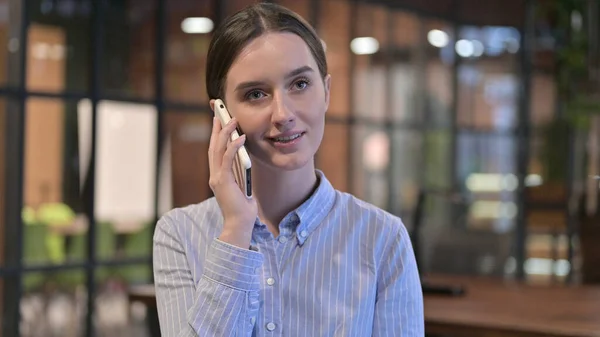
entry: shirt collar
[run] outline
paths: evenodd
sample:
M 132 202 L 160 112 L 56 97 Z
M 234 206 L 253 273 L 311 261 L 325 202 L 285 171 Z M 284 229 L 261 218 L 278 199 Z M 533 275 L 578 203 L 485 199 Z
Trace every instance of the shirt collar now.
M 335 190 L 324 174 L 321 170 L 315 169 L 318 180 L 318 185 L 316 189 L 310 197 L 296 209 L 288 214 L 282 221 L 280 228 L 280 235 L 286 233 L 294 232 L 301 246 L 310 235 L 318 226 L 333 207 L 335 199 Z M 261 222 L 258 216 L 255 221 L 255 230 L 258 229 L 262 232 L 266 226 Z M 254 233 L 252 243 L 256 244 Z
M 302 245 L 310 235 L 318 226 L 323 220 L 332 208 L 335 200 L 335 190 L 324 174 L 321 170 L 315 170 L 319 181 L 316 189 L 309 199 L 307 200 L 293 212 L 299 218 L 299 223 L 295 231 L 299 244 Z

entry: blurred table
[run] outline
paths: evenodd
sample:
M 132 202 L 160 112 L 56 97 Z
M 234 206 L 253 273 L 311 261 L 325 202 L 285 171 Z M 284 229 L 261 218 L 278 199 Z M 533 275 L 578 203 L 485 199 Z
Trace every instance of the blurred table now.
M 135 302 L 141 302 L 146 306 L 147 310 L 147 321 L 149 332 L 150 337 L 160 337 L 160 326 L 159 324 L 157 308 L 155 292 L 155 288 L 153 284 L 148 284 L 144 285 L 139 285 L 131 286 L 128 290 L 128 299 L 130 303 Z
M 441 295 L 424 295 L 426 333 L 429 335 L 495 337 L 519 336 L 528 337 L 585 337 L 600 336 L 600 286 L 537 286 L 494 279 L 433 275 L 422 278 L 428 282 L 436 284 L 461 284 L 466 286 L 466 294 L 461 297 L 453 297 Z

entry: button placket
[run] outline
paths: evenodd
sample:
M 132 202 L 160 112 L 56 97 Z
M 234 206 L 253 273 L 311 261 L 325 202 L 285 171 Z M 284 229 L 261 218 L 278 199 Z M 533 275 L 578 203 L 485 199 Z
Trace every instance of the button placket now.
M 257 320 L 262 326 L 265 332 L 273 333 L 277 330 L 277 326 L 281 323 L 282 299 L 278 289 L 276 280 L 279 280 L 278 256 L 278 252 L 284 245 L 278 247 L 277 241 L 270 241 L 275 244 L 267 244 L 260 248 L 265 248 L 262 250 L 265 255 L 265 262 L 261 277 L 262 281 L 262 287 L 261 291 L 264 297 L 264 301 L 259 312 L 261 318 Z

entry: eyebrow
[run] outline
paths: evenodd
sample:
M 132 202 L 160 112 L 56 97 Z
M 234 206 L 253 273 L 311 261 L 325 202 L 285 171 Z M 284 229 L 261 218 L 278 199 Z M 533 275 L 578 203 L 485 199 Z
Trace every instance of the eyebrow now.
M 314 69 L 307 65 L 306 65 L 293 70 L 284 76 L 286 80 L 306 72 L 314 72 Z M 243 82 L 238 85 L 235 89 L 235 91 L 239 91 L 252 87 L 258 86 L 264 84 L 264 82 L 258 81 L 249 81 L 247 82 Z

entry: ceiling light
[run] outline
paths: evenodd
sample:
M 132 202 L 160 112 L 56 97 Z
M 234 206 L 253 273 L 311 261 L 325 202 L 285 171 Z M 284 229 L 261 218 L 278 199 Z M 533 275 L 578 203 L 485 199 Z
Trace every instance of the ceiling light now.
M 211 32 L 214 28 L 214 24 L 212 20 L 208 18 L 204 17 L 190 17 L 183 20 L 181 24 L 181 28 L 183 32 L 190 34 L 203 34 Z
M 449 37 L 447 33 L 441 30 L 435 29 L 430 31 L 429 31 L 427 36 L 428 42 L 432 45 L 436 47 L 441 48 L 445 47 L 449 42 Z
M 485 49 L 483 43 L 477 40 L 473 40 L 471 41 L 473 48 L 473 56 L 475 57 L 479 57 L 483 55 Z
M 351 40 L 351 48 L 352 52 L 358 55 L 365 55 L 372 54 L 376 53 L 379 49 L 379 43 L 375 38 L 371 37 L 361 37 Z
M 473 56 L 475 49 L 474 45 L 473 45 L 472 41 L 463 39 L 456 42 L 455 49 L 458 55 L 462 57 L 469 57 Z

